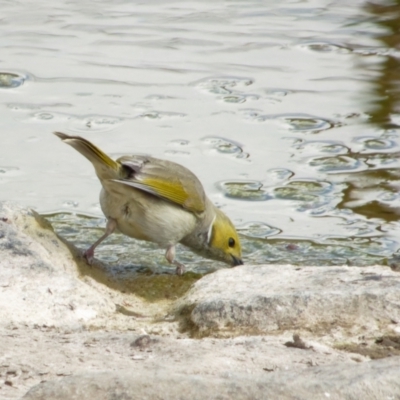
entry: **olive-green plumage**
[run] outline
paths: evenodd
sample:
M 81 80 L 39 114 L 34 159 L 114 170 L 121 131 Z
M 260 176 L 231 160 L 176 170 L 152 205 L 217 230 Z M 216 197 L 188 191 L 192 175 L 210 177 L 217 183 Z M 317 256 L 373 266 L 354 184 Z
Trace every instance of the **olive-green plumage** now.
M 242 264 L 240 242 L 235 228 L 227 216 L 208 199 L 199 180 L 190 170 L 176 163 L 151 157 L 139 155 L 122 156 L 115 161 L 87 140 L 78 136 L 71 136 L 57 132 L 53 132 L 62 140 L 73 147 L 91 162 L 102 185 L 100 200 L 102 210 L 108 220 L 105 234 L 85 252 L 85 257 L 91 263 L 96 246 L 117 228 L 124 234 L 136 239 L 154 242 L 166 249 L 166 259 L 177 267 L 176 272 L 180 275 L 184 270 L 184 266 L 175 260 L 175 244 L 181 243 L 204 257 L 222 261 L 234 266 Z

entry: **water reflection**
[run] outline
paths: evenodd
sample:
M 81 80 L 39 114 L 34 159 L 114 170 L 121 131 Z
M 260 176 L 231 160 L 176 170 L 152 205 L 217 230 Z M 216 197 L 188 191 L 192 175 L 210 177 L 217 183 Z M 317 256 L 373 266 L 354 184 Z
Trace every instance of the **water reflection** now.
M 387 4 L 372 2 L 371 1 L 366 3 L 364 7 L 371 15 L 375 24 L 384 29 L 379 33 L 375 34 L 376 39 L 382 42 L 386 52 L 380 56 L 379 69 L 375 69 L 375 77 L 372 82 L 373 87 L 374 99 L 372 110 L 370 111 L 371 117 L 371 122 L 385 129 L 398 128 L 400 125 L 392 117 L 398 115 L 400 108 L 400 60 L 398 54 L 400 47 L 400 37 L 398 29 L 400 25 L 400 5 L 399 1 L 394 1 Z
M 22 2 L 7 2 L 2 9 L 0 32 L 5 41 L 2 51 L 0 78 L 0 120 L 2 124 L 0 155 L 0 193 L 3 199 L 16 201 L 45 213 L 52 213 L 51 219 L 57 230 L 83 248 L 99 235 L 104 223 L 98 203 L 99 185 L 91 166 L 53 138 L 50 131 L 61 130 L 87 137 L 112 155 L 143 153 L 181 163 L 198 175 L 212 201 L 224 209 L 241 231 L 246 263 L 286 263 L 322 265 L 384 263 L 400 248 L 399 198 L 400 170 L 399 2 L 387 4 L 347 2 L 263 2 L 255 1 L 220 3 L 206 1 L 186 3 L 121 1 L 116 2 L 98 1 L 95 10 L 74 2 L 54 7 L 49 3 L 47 13 L 33 0 L 28 7 Z M 99 249 L 99 257 L 124 273 L 144 267 L 170 269 L 158 248 L 115 235 Z M 182 249 L 183 261 L 202 272 L 215 266 Z

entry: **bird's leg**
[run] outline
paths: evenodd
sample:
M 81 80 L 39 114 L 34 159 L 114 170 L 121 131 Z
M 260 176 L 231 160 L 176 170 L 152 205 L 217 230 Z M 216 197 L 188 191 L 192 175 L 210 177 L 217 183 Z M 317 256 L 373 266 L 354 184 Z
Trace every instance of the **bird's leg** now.
M 185 271 L 185 266 L 174 259 L 175 257 L 175 245 L 170 245 L 169 247 L 168 245 L 165 255 L 165 257 L 169 263 L 175 265 L 176 267 L 176 274 L 179 275 L 183 275 L 183 274 Z
M 110 235 L 113 233 L 117 226 L 116 220 L 109 218 L 107 221 L 105 233 L 91 246 L 85 251 L 83 255 L 89 265 L 91 265 L 93 261 L 94 253 L 95 248 L 104 240 Z

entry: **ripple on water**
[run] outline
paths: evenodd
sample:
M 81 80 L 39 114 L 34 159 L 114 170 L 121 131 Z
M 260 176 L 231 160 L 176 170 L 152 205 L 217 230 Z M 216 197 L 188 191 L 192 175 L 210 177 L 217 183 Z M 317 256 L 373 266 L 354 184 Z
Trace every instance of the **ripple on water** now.
M 14 180 L 16 176 L 21 175 L 21 171 L 20 168 L 12 166 L 0 166 L 0 184 L 6 183 Z
M 236 180 L 231 181 L 224 181 L 217 184 L 217 186 L 223 193 L 226 197 L 240 200 L 257 201 L 263 201 L 267 200 L 271 198 L 266 189 L 263 189 L 263 183 L 259 181 L 245 180 Z
M 294 92 L 295 91 L 285 89 L 273 88 L 268 88 L 270 89 L 265 89 L 265 93 L 269 96 L 280 97 L 284 97 Z
M 290 182 L 286 185 L 286 188 L 290 188 L 294 190 L 298 190 L 299 192 L 303 192 L 317 194 L 326 194 L 332 191 L 333 187 L 333 183 L 326 181 L 313 180 L 309 179 L 309 180 L 303 179 L 305 180 L 294 180 Z
M 282 181 L 287 180 L 294 176 L 294 172 L 288 169 L 282 168 L 272 168 L 274 169 L 269 169 L 267 172 L 267 176 L 268 180 L 275 181 Z
M 188 140 L 182 139 L 174 139 L 176 140 L 172 140 L 167 144 L 170 146 L 178 147 L 182 146 L 186 146 L 189 145 L 190 142 Z
M 289 186 L 286 186 L 282 187 L 278 187 L 273 190 L 274 194 L 277 199 L 286 200 L 292 200 L 310 203 L 318 202 L 319 198 L 317 195 L 314 195 L 309 193 L 305 193 L 297 188 L 294 188 Z
M 123 119 L 115 117 L 100 115 L 88 115 L 86 116 L 80 116 L 82 117 L 75 116 L 71 118 L 70 124 L 69 128 L 73 131 L 80 132 L 94 131 L 98 132 L 107 131 L 113 129 L 122 124 Z
M 209 137 L 205 137 L 201 139 L 203 143 L 205 143 L 209 145 L 220 153 L 227 154 L 235 154 L 242 153 L 243 151 L 239 144 L 224 138 L 220 137 L 215 137 L 211 136 Z
M 235 158 L 249 162 L 250 154 L 246 152 L 244 152 L 240 144 L 236 142 L 220 137 L 215 137 L 209 136 L 211 137 L 205 137 L 201 139 L 203 143 L 205 143 L 209 146 L 214 150 L 221 154 L 234 155 Z
M 249 222 L 243 225 L 238 228 L 239 233 L 246 236 L 250 238 L 261 239 L 277 235 L 282 232 L 280 229 L 271 226 L 265 223 L 254 221 L 256 222 Z
M 213 89 L 223 88 L 229 92 L 229 89 L 233 88 L 237 88 L 246 87 L 252 85 L 254 81 L 254 79 L 246 77 L 222 76 L 216 77 L 209 77 L 201 79 L 190 84 L 202 90 L 210 91 L 214 93 Z
M 44 123 L 48 122 L 55 123 L 55 122 L 60 123 L 64 123 L 69 121 L 73 119 L 73 117 L 72 116 L 68 114 L 52 112 L 48 111 L 40 111 L 29 115 L 25 121 L 29 123 L 33 122 Z
M 348 156 L 338 155 L 340 156 L 328 157 L 321 157 L 313 158 L 309 163 L 310 166 L 316 167 L 319 171 L 324 172 L 340 172 L 353 171 L 359 169 L 364 164 L 359 160 Z
M 342 44 L 326 41 L 311 41 L 313 42 L 308 42 L 298 45 L 299 48 L 309 50 L 314 52 L 325 53 L 333 52 L 342 54 L 346 54 L 352 52 L 352 49 Z
M 303 150 L 307 153 L 315 153 L 342 154 L 350 153 L 350 149 L 344 145 L 334 141 L 304 141 L 302 142 L 294 143 L 293 145 L 297 150 Z
M 396 202 L 400 201 L 400 192 L 396 191 L 394 192 L 386 190 L 385 190 L 378 195 L 378 200 L 384 203 Z
M 265 98 L 269 104 L 274 104 L 281 103 L 284 97 L 291 93 L 293 93 L 294 92 L 289 90 L 283 89 L 277 89 L 272 88 L 268 89 L 265 89 L 266 98 Z
M 316 216 L 320 216 L 333 209 L 338 200 L 339 193 L 337 193 L 343 189 L 340 185 L 335 185 L 328 181 L 324 181 L 308 179 L 304 179 L 300 180 L 294 180 L 282 186 L 277 187 L 273 190 L 273 194 L 276 199 L 293 201 L 298 202 L 296 209 L 299 212 L 306 212 L 310 215 Z
M 163 100 L 170 100 L 177 99 L 177 97 L 176 97 L 165 95 L 156 94 L 146 95 L 145 99 L 154 101 Z
M 151 120 L 158 119 L 167 119 L 178 118 L 182 118 L 186 116 L 187 115 L 183 113 L 171 112 L 165 112 L 153 110 L 151 111 L 147 111 L 139 115 L 138 118 L 142 118 Z
M 64 201 L 62 204 L 63 207 L 68 208 L 77 208 L 79 205 L 79 203 L 75 201 Z
M 227 103 L 243 103 L 249 100 L 258 100 L 260 96 L 253 94 L 236 93 L 232 92 L 230 95 L 222 97 L 222 100 Z
M 255 111 L 247 111 L 244 115 L 245 119 L 252 120 L 259 122 L 277 121 L 281 123 L 285 129 L 292 131 L 300 132 L 305 133 L 318 133 L 332 128 L 338 125 L 332 121 L 319 117 L 306 114 L 284 114 L 276 115 L 272 114 L 268 115 L 262 115 Z
M 0 89 L 2 88 L 6 89 L 11 88 L 15 88 L 20 86 L 24 83 L 27 78 L 27 76 L 25 76 L 13 73 L 5 72 L 1 72 L 0 70 Z
M 177 156 L 175 155 L 182 156 L 189 156 L 190 154 L 190 152 L 186 151 L 171 150 L 167 150 L 163 153 L 167 155 Z
M 34 114 L 34 119 L 36 119 L 46 121 L 50 120 L 54 118 L 54 115 L 52 113 L 46 112 L 42 112 Z
M 357 143 L 363 145 L 363 150 L 366 151 L 371 151 L 369 150 L 375 151 L 388 150 L 398 147 L 397 143 L 393 140 L 383 138 L 367 137 L 360 137 L 353 140 Z
M 290 130 L 299 132 L 303 132 L 318 133 L 332 128 L 336 125 L 334 123 L 328 120 L 321 118 L 309 115 L 283 115 L 278 117 L 278 119 L 288 126 Z
M 258 100 L 260 96 L 250 93 L 244 93 L 241 89 L 245 88 L 253 84 L 254 80 L 250 78 L 238 77 L 223 76 L 221 77 L 208 77 L 191 83 L 191 85 L 203 91 L 220 96 L 221 100 L 227 103 L 243 103 L 249 100 Z
M 24 111 L 41 110 L 44 108 L 57 108 L 55 107 L 63 108 L 67 108 L 72 107 L 72 104 L 68 103 L 54 103 L 44 104 L 22 103 L 9 103 L 8 102 L 7 107 L 13 111 Z
M 20 168 L 12 166 L 0 166 L 0 176 L 4 174 L 11 175 L 16 175 L 20 169 Z

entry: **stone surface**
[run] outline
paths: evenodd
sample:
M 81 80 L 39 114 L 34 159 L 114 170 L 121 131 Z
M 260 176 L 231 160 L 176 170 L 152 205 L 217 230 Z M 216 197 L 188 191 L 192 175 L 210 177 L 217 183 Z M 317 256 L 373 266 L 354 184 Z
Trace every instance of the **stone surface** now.
M 354 335 L 378 332 L 400 322 L 400 274 L 382 266 L 362 267 L 313 267 L 275 266 L 243 266 L 232 269 L 220 270 L 197 281 L 189 292 L 179 301 L 181 313 L 187 318 L 187 325 L 192 331 L 202 333 L 255 334 L 281 332 L 288 330 L 305 330 L 321 334 L 342 330 Z
M 337 364 L 329 366 L 309 368 L 300 374 L 295 371 L 277 373 L 273 372 L 255 376 L 239 374 L 228 374 L 224 377 L 205 376 L 190 374 L 179 374 L 156 369 L 150 373 L 135 369 L 115 373 L 89 374 L 65 378 L 57 382 L 47 382 L 33 388 L 24 396 L 23 400 L 46 400 L 50 399 L 65 400 L 105 400 L 120 399 L 129 400 L 150 399 L 155 400 L 198 399 L 223 400 L 238 399 L 249 400 L 278 399 L 282 400 L 289 399 L 305 400 L 314 399 L 350 400 L 367 399 L 400 399 L 400 357 L 361 364 L 356 368 L 347 365 Z
M 320 399 L 399 398 L 400 355 L 399 280 L 400 274 L 385 267 L 352 268 L 344 267 L 297 268 L 289 266 L 248 266 L 218 271 L 199 280 L 184 297 L 178 300 L 147 302 L 131 293 L 119 289 L 107 267 L 97 262 L 90 268 L 83 262 L 79 251 L 54 233 L 49 225 L 35 213 L 10 204 L 0 203 L 0 399 L 18 399 L 25 395 L 24 399 L 184 399 L 188 398 L 233 399 L 263 399 L 267 397 L 283 399 Z M 393 357 L 370 361 L 369 357 L 388 357 Z M 339 348 L 351 349 L 347 353 Z
M 50 227 L 42 226 L 35 218 L 33 213 L 2 204 L 0 208 L 0 236 L 0 304 L 8 304 L 8 307 L 0 307 L 0 323 L 28 323 L 53 326 L 73 326 L 78 327 L 100 315 L 105 316 L 115 312 L 115 306 L 107 298 L 99 296 L 95 290 L 78 278 L 78 270 L 71 254 L 66 247 L 55 235 Z

